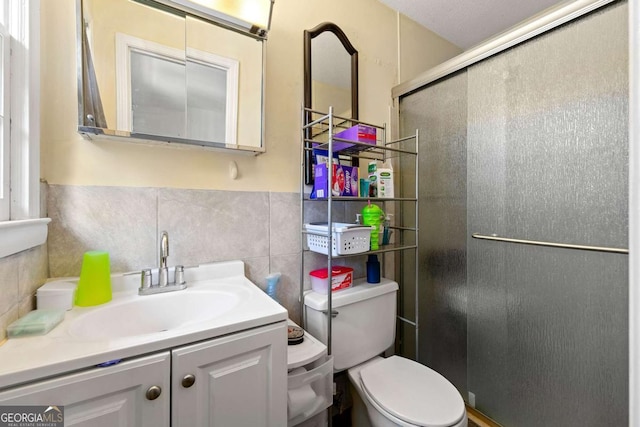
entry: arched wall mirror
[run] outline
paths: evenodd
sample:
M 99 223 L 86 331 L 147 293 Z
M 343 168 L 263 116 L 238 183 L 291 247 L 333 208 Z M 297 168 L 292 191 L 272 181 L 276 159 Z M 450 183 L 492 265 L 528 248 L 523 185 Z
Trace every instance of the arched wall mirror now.
M 174 1 L 162 0 L 77 0 L 78 14 L 78 74 L 79 132 L 90 138 L 106 136 L 136 141 L 159 141 L 238 150 L 254 153 L 263 152 L 263 85 L 266 30 L 248 24 L 246 33 L 219 20 L 214 21 L 175 7 L 195 3 L 187 0 Z M 261 0 L 270 16 L 274 0 Z
M 342 30 L 334 23 L 325 22 L 310 30 L 304 30 L 304 107 L 316 111 L 327 112 L 331 105 L 336 115 L 348 118 L 358 119 L 358 53 Z M 305 182 L 308 186 L 313 183 L 312 166 L 313 153 L 309 150 L 305 150 Z M 306 113 L 305 120 L 309 122 L 310 114 Z M 310 143 L 305 143 L 305 147 L 309 148 Z

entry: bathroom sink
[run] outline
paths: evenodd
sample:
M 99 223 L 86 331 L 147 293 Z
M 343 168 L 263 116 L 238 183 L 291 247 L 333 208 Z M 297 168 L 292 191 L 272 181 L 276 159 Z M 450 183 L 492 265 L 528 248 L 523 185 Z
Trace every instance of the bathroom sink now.
M 225 314 L 236 308 L 242 299 L 241 293 L 224 290 L 213 290 L 193 291 L 187 290 L 147 296 L 140 296 L 136 295 L 124 300 L 116 301 L 92 308 L 86 313 L 81 314 L 73 320 L 69 327 L 69 333 L 74 337 L 86 339 L 108 339 L 128 337 L 165 332 L 212 320 Z
M 138 294 L 141 281 L 140 274 L 115 273 L 111 275 L 112 300 L 100 305 L 85 307 L 75 306 L 65 312 L 63 321 L 46 334 L 6 340 L 0 347 L 0 384 L 2 389 L 33 382 L 104 364 L 110 361 L 132 359 L 145 355 L 154 355 L 147 362 L 161 368 L 160 361 L 166 359 L 167 351 L 202 342 L 207 342 L 242 332 L 260 333 L 282 329 L 283 335 L 288 311 L 271 298 L 258 286 L 245 276 L 245 263 L 236 260 L 203 264 L 187 269 L 184 273 L 187 289 L 142 296 Z

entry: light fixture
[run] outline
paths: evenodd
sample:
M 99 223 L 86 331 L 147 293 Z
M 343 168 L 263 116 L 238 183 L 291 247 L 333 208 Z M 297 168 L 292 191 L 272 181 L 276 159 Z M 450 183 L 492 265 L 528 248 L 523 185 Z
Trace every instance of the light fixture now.
M 233 30 L 238 31 L 259 39 L 265 39 L 270 28 L 272 11 L 275 0 L 155 0 L 171 7 L 216 23 Z

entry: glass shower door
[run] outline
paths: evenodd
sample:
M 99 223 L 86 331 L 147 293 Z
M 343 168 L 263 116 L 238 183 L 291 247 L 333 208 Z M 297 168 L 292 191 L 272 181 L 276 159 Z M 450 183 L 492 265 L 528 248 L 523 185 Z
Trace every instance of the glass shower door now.
M 420 361 L 446 376 L 470 403 L 505 426 L 624 426 L 628 417 L 628 256 L 624 254 L 538 246 L 474 239 L 472 233 L 540 241 L 621 248 L 628 247 L 628 117 L 627 2 L 617 2 L 441 80 L 400 99 L 401 132 L 420 128 L 420 268 Z

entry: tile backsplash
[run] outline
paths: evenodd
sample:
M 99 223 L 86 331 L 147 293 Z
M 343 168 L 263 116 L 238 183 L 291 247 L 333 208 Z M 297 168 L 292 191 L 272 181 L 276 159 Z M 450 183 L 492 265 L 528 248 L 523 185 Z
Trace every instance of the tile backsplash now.
M 14 321 L 35 308 L 35 290 L 45 282 L 49 274 L 48 269 L 47 244 L 40 246 L 0 259 L 0 342 L 6 338 L 6 327 Z
M 245 262 L 246 275 L 264 290 L 264 277 L 275 270 L 282 273 L 278 295 L 279 300 L 289 311 L 292 319 L 299 319 L 298 293 L 300 253 L 300 198 L 298 193 L 241 192 L 234 191 L 117 187 L 49 185 L 48 194 L 48 214 L 52 219 L 48 240 L 51 277 L 79 276 L 83 253 L 89 250 L 104 250 L 109 252 L 112 272 L 125 272 L 158 267 L 159 234 L 166 230 L 169 234 L 170 251 L 168 261 L 169 266 L 180 264 L 187 266 L 211 262 L 240 259 Z
M 47 244 L 0 260 L 0 327 L 2 340 L 7 325 L 35 307 L 34 292 L 49 277 L 79 276 L 84 252 L 91 250 L 109 251 L 112 272 L 126 272 L 157 267 L 160 234 L 165 229 L 169 234 L 170 247 L 169 266 L 180 264 L 187 266 L 211 262 L 241 259 L 245 264 L 245 275 L 262 289 L 266 288 L 265 277 L 272 272 L 282 272 L 276 298 L 287 309 L 292 320 L 300 322 L 299 294 L 301 249 L 300 193 L 259 192 L 92 186 L 49 185 L 46 192 L 47 213 L 51 220 Z M 354 213 L 359 207 L 347 203 L 333 202 L 333 221 L 353 221 Z M 326 202 L 305 203 L 305 217 L 307 221 L 326 221 Z M 310 253 L 305 256 L 304 271 L 305 288 L 309 288 L 307 272 L 326 266 L 326 256 Z M 354 268 L 355 278 L 364 276 L 364 257 L 356 257 L 339 261 Z

